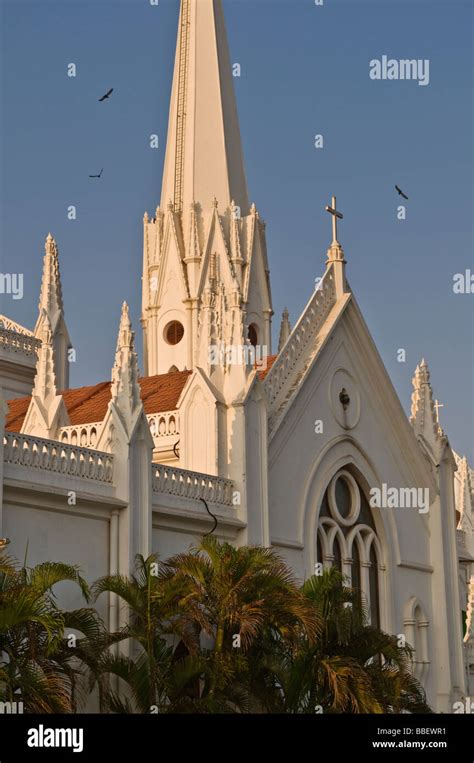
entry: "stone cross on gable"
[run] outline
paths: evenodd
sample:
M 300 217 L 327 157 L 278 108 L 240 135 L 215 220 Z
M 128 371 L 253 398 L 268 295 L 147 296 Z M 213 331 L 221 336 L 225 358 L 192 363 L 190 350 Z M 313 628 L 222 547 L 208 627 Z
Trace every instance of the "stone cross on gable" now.
M 436 413 L 436 419 L 438 424 L 439 422 L 439 409 L 445 406 L 444 405 L 444 404 L 439 403 L 439 402 L 437 399 L 434 404 L 435 411 Z
M 325 210 L 331 214 L 333 218 L 332 221 L 333 243 L 338 242 L 337 235 L 337 219 L 343 220 L 343 214 L 337 210 L 336 203 L 336 197 L 332 195 L 332 206 L 326 205 Z

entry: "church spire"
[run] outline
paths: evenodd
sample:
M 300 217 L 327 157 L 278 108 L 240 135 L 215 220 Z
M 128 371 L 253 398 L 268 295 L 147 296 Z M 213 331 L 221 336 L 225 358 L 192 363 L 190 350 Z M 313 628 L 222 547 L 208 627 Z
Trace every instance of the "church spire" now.
M 221 209 L 226 209 L 233 199 L 243 215 L 247 215 L 249 206 L 233 81 L 221 0 L 181 0 L 179 23 L 161 201 L 163 209 L 171 199 L 175 213 L 188 209 L 194 200 L 205 209 L 216 196 Z
M 271 318 L 273 314 L 264 224 L 254 205 L 249 206 L 235 98 L 221 0 L 181 0 L 179 26 L 160 208 L 167 211 L 153 219 L 144 218 L 142 321 L 144 338 L 145 374 L 150 375 L 168 373 L 170 369 L 208 368 L 210 344 L 217 338 L 226 346 L 235 345 L 237 335 L 243 334 L 244 345 L 250 330 L 257 344 L 271 353 Z M 228 366 L 219 364 L 212 370 L 215 386 L 217 375 L 223 384 Z

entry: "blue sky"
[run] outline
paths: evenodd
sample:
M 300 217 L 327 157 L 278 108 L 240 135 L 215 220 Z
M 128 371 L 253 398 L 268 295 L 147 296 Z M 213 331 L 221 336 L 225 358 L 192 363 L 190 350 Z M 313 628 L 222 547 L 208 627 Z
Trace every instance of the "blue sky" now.
M 414 368 L 423 355 L 428 360 L 434 392 L 444 405 L 440 418 L 454 448 L 473 457 L 473 294 L 453 294 L 453 275 L 474 267 L 472 221 L 473 197 L 473 119 L 472 4 L 461 0 L 373 0 L 364 2 L 327 0 L 318 8 L 312 0 L 224 0 L 232 61 L 241 63 L 241 76 L 235 82 L 250 195 L 266 220 L 277 337 L 281 310 L 287 305 L 293 324 L 323 271 L 331 224 L 323 208 L 334 192 L 344 216 L 339 235 L 346 254 L 349 281 L 407 412 Z M 121 302 L 128 300 L 141 354 L 140 305 L 143 212 L 153 212 L 159 202 L 178 14 L 178 0 L 161 0 L 156 8 L 146 0 L 31 2 L 1 1 L 1 272 L 24 272 L 25 292 L 22 301 L 0 295 L 0 311 L 31 327 L 36 320 L 44 240 L 50 229 L 59 244 L 67 324 L 78 355 L 72 368 L 73 387 L 110 378 Z M 369 60 L 383 56 L 430 60 L 430 83 L 425 88 L 412 81 L 374 81 L 369 78 Z M 406 221 L 397 221 L 395 182 L 409 195 Z M 106 105 L 96 101 L 111 86 L 116 90 Z M 71 222 L 65 214 L 70 203 L 77 207 L 77 219 Z M 149 148 L 149 134 L 159 134 L 160 149 Z M 324 135 L 324 149 L 314 149 L 314 134 Z M 103 166 L 105 171 L 100 183 L 87 178 Z M 66 77 L 69 62 L 77 65 L 77 78 Z M 397 363 L 397 349 L 406 349 L 406 363 Z

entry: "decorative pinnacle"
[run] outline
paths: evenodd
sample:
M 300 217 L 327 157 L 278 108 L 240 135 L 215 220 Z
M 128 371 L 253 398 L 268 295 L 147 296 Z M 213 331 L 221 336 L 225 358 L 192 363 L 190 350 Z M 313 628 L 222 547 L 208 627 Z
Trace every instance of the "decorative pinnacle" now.
M 131 330 L 131 322 L 130 320 L 128 304 L 124 301 L 122 305 L 120 322 L 117 345 L 117 350 L 124 347 L 132 348 L 133 344 L 133 333 Z

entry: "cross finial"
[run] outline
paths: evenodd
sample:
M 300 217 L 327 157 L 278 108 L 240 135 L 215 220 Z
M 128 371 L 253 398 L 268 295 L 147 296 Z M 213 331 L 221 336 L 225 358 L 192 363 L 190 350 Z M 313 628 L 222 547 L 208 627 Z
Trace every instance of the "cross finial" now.
M 437 399 L 434 404 L 434 406 L 436 414 L 436 418 L 438 425 L 439 423 L 439 409 L 445 406 L 444 405 L 444 404 L 439 403 L 439 402 Z
M 343 214 L 337 210 L 336 201 L 336 197 L 332 195 L 332 206 L 326 205 L 325 210 L 331 214 L 333 218 L 332 221 L 332 228 L 333 238 L 332 243 L 338 243 L 337 234 L 337 219 L 343 219 Z

